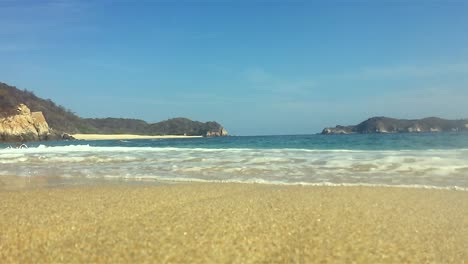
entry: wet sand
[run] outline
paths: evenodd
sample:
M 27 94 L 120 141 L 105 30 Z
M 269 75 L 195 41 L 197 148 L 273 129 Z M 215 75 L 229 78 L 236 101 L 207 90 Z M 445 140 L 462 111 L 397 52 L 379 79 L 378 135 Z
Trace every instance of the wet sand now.
M 75 135 L 71 135 L 76 139 L 81 140 L 119 140 L 140 139 L 174 139 L 195 138 L 202 138 L 202 136 L 194 136 L 172 135 L 163 135 L 159 136 L 143 135 L 120 134 L 119 134 L 73 134 Z
M 67 183 L 61 185 L 24 183 L 15 187 L 4 181 L 0 187 L 0 263 L 59 263 L 82 262 L 133 263 L 137 262 L 170 263 L 313 263 L 321 262 L 393 263 L 412 262 L 461 263 L 468 261 L 468 191 L 459 191 L 379 187 L 325 187 L 283 186 L 252 184 L 184 183 L 174 184 L 134 184 L 116 181 L 110 182 L 102 181 L 75 185 Z

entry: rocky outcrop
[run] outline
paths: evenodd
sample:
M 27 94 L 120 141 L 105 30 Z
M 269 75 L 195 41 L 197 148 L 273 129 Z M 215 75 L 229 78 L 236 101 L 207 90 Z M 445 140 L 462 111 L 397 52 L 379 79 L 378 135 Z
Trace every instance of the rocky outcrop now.
M 44 140 L 48 139 L 51 133 L 48 125 L 42 112 L 31 112 L 29 108 L 25 104 L 20 104 L 16 109 L 16 113 L 11 115 L 0 117 L 0 141 L 27 141 Z
M 42 112 L 32 112 L 31 115 L 33 122 L 34 127 L 35 127 L 38 134 L 38 136 L 50 134 L 50 130 L 47 122 Z
M 221 129 L 214 131 L 208 131 L 205 136 L 208 137 L 213 137 L 228 136 L 228 131 L 222 127 L 219 128 Z
M 373 117 L 357 125 L 345 126 L 338 126 L 331 128 L 327 128 L 323 129 L 322 134 L 343 134 L 358 133 L 362 134 L 375 133 L 409 133 L 432 132 L 455 132 L 468 131 L 468 119 L 454 120 L 448 120 L 435 117 L 431 117 L 422 119 L 411 120 L 403 119 L 397 119 L 385 117 Z
M 66 140 L 76 140 L 74 139 L 76 138 L 71 135 L 67 133 L 62 133 L 61 135 L 61 139 Z
M 339 125 L 334 128 L 327 128 L 323 129 L 322 134 L 347 134 L 354 133 L 354 128 L 351 126 L 341 126 Z

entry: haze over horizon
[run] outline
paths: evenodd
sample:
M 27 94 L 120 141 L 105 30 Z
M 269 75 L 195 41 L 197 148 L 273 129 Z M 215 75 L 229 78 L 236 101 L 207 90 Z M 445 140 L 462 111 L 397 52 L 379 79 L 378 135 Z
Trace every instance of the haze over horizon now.
M 209 0 L 147 1 L 84 1 L 74 0 L 20 1 L 0 0 L 0 82 L 30 90 L 40 97 L 49 98 L 84 117 L 113 117 L 136 118 L 154 122 L 174 117 L 185 117 L 202 121 L 218 121 L 234 135 L 295 134 L 315 133 L 328 126 L 356 124 L 372 116 L 383 116 L 412 119 L 434 116 L 450 119 L 468 118 L 468 2 L 455 0 L 441 1 L 259 1 L 213 1 Z

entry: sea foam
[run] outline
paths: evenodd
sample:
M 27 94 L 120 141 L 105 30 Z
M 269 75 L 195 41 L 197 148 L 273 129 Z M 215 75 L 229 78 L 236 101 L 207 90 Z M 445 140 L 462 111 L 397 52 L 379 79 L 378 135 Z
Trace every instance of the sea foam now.
M 443 188 L 467 188 L 468 184 L 468 149 L 388 150 L 368 150 L 271 148 L 267 149 L 251 148 L 150 147 L 98 146 L 84 145 L 52 146 L 41 145 L 26 149 L 0 149 L 0 174 L 26 176 L 36 175 L 43 176 L 110 177 L 137 178 L 148 177 L 162 180 L 201 181 L 209 181 L 284 184 L 302 184 L 306 185 L 323 184 L 357 184 L 401 186 L 431 186 Z

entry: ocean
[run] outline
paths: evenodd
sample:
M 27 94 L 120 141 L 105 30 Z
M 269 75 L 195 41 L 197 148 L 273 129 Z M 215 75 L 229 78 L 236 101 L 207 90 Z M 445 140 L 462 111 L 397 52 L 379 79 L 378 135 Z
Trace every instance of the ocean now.
M 0 176 L 15 176 L 34 177 L 38 176 L 73 177 L 112 179 L 176 181 L 228 182 L 279 184 L 393 186 L 468 190 L 468 133 L 421 133 L 413 134 L 295 135 L 291 136 L 240 136 L 209 138 L 175 139 L 81 141 L 38 142 L 28 143 L 29 149 L 7 148 L 9 144 L 0 144 Z

